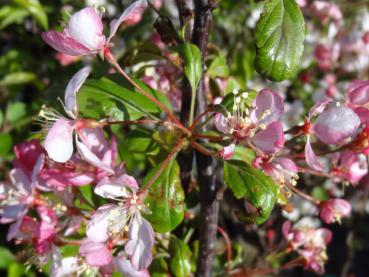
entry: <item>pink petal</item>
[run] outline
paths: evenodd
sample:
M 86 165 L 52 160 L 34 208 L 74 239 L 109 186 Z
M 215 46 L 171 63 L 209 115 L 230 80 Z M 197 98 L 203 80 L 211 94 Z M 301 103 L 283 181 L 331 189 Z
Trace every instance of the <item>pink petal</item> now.
M 347 90 L 349 102 L 356 105 L 364 105 L 368 103 L 369 103 L 369 80 L 365 81 L 358 80 L 354 80 L 349 86 Z
M 57 247 L 53 245 L 52 248 L 52 256 L 51 254 L 52 260 L 50 274 L 50 276 L 55 277 L 59 277 L 72 276 L 72 273 L 76 272 L 80 267 L 78 264 L 78 258 L 76 257 L 72 257 L 62 258 L 60 251 Z
M 124 198 L 128 198 L 132 196 L 132 191 L 130 190 L 125 186 L 116 178 L 114 178 L 104 177 L 98 184 L 95 188 L 94 191 L 96 194 L 102 197 L 107 198 L 113 199 L 122 197 Z
M 7 241 L 9 241 L 16 237 L 19 231 L 23 221 L 23 216 L 19 218 L 18 219 L 18 220 L 12 224 L 10 225 L 7 236 Z
M 40 154 L 44 153 L 44 151 L 40 144 L 41 143 L 37 140 L 33 139 L 33 140 L 26 141 L 21 143 L 14 146 L 14 152 L 16 156 L 15 165 L 15 167 L 20 167 L 24 170 L 29 172 L 33 172 L 32 171 L 36 162 L 40 155 Z
M 214 122 L 216 129 L 225 134 L 229 134 L 230 130 L 231 131 L 228 123 L 228 119 L 224 117 L 225 116 L 221 113 L 215 113 L 214 118 Z
M 266 129 L 258 132 L 251 138 L 251 140 L 255 146 L 264 152 L 268 154 L 270 154 L 274 153 L 283 147 L 284 143 L 284 135 L 283 128 L 281 123 L 277 121 L 276 121 L 268 125 Z
M 322 240 L 323 244 L 323 245 L 327 245 L 331 242 L 332 238 L 332 233 L 329 229 L 325 228 L 320 228 L 315 231 L 315 236 L 321 240 Z
M 87 55 L 91 53 L 91 50 L 86 47 L 69 36 L 64 32 L 63 33 L 50 30 L 52 31 L 44 32 L 41 35 L 43 40 L 53 48 L 58 51 L 62 53 L 67 54 L 72 56 Z
M 72 77 L 67 86 L 65 93 L 65 104 L 66 110 L 67 110 L 69 114 L 70 112 L 72 117 L 76 117 L 78 110 L 77 103 L 76 94 L 89 75 L 91 71 L 91 67 L 87 66 L 80 70 Z
M 107 42 L 111 42 L 110 41 L 117 31 L 119 27 L 123 22 L 128 21 L 129 21 L 138 15 L 141 15 L 146 8 L 148 4 L 146 0 L 138 0 L 134 2 L 122 13 L 122 14 L 119 18 L 111 21 L 110 26 L 110 34 L 108 39 Z
M 114 174 L 114 173 L 113 169 L 102 161 L 92 152 L 88 149 L 89 148 L 77 139 L 76 142 L 77 147 L 78 151 L 81 156 L 81 158 L 98 168 L 100 168 L 112 174 Z
M 310 110 L 308 116 L 309 121 L 311 118 L 320 114 L 325 110 L 326 106 L 332 102 L 333 100 L 330 98 L 325 98 L 315 103 L 315 104 Z
M 66 30 L 69 36 L 73 37 L 77 41 L 92 51 L 96 52 L 100 51 L 103 47 L 105 43 L 105 37 L 102 32 L 103 32 L 103 25 L 100 17 L 93 8 L 87 7 L 72 15 L 69 22 L 68 27 Z
M 258 94 L 255 99 L 253 104 L 255 108 L 250 115 L 254 122 L 258 122 L 259 125 L 262 124 L 268 125 L 269 124 L 280 119 L 284 111 L 284 102 L 281 96 L 277 93 L 269 89 L 262 89 Z
M 125 248 L 126 253 L 130 256 L 131 263 L 134 268 L 139 271 L 144 269 L 148 267 L 152 260 L 152 248 L 154 240 L 154 233 L 152 228 L 149 222 L 148 222 L 140 216 L 135 216 L 132 220 L 128 236 L 129 240 L 126 245 Z
M 287 170 L 292 173 L 296 173 L 298 172 L 298 168 L 294 162 L 290 159 L 282 157 L 279 157 L 274 160 L 274 163 L 279 164 L 283 167 L 283 169 Z
M 318 171 L 323 171 L 324 169 L 324 168 L 321 163 L 320 163 L 311 146 L 310 140 L 310 136 L 307 136 L 307 139 L 305 147 L 305 158 L 308 165 L 311 168 Z
M 228 160 L 232 158 L 234 156 L 235 144 L 232 143 L 232 144 L 221 149 L 220 154 L 221 158 L 224 160 Z
M 70 159 L 73 153 L 73 128 L 74 122 L 70 120 L 63 118 L 59 118 L 54 124 L 47 134 L 45 141 L 44 146 L 50 158 L 57 162 L 64 163 Z
M 18 192 L 20 192 L 23 196 L 27 196 L 31 194 L 32 187 L 31 185 L 31 181 L 28 177 L 24 171 L 18 168 L 15 168 L 10 171 L 10 178 L 14 187 L 16 188 Z
M 149 277 L 150 275 L 147 269 L 142 269 L 144 270 L 139 271 L 133 268 L 131 262 L 128 260 L 122 255 L 117 255 L 119 256 L 115 257 L 114 262 L 116 267 L 124 276 L 129 277 Z
M 102 128 L 82 128 L 78 130 L 79 139 L 80 138 L 84 145 L 86 145 L 90 151 L 94 153 L 99 159 L 102 159 L 104 155 L 108 150 L 109 146 L 107 141 L 104 136 Z
M 87 264 L 93 267 L 98 267 L 102 266 L 107 265 L 112 261 L 112 255 L 108 248 L 106 247 L 104 243 L 86 240 L 81 244 L 79 252 L 81 255 L 85 256 Z
M 327 144 L 338 144 L 343 142 L 343 141 L 356 133 L 358 128 L 360 125 L 360 119 L 355 112 L 348 108 L 344 107 L 337 107 L 326 110 L 322 113 L 318 118 L 313 127 L 313 130 L 317 137 L 323 142 Z
M 98 209 L 91 219 L 87 226 L 86 230 L 86 234 L 88 238 L 90 241 L 99 242 L 104 242 L 108 240 L 109 238 L 109 223 L 110 223 L 109 219 L 111 211 L 117 208 L 117 205 L 107 204 Z
M 355 109 L 354 107 L 354 112 L 358 115 L 361 121 L 361 123 L 366 124 L 368 124 L 369 122 L 369 109 L 362 107 L 356 107 Z

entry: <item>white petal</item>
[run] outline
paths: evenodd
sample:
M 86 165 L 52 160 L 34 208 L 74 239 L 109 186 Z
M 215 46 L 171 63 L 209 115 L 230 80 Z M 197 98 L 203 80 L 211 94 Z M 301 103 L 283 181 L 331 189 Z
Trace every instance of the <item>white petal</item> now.
M 109 228 L 110 214 L 112 210 L 116 209 L 117 206 L 108 204 L 99 208 L 93 216 L 87 226 L 86 233 L 87 236 L 89 240 L 96 242 L 104 242 L 108 240 L 109 238 Z
M 91 67 L 87 66 L 78 71 L 71 79 L 68 84 L 65 93 L 65 104 L 67 113 L 73 117 L 77 115 L 78 110 L 77 103 L 76 94 L 89 75 L 91 71 Z

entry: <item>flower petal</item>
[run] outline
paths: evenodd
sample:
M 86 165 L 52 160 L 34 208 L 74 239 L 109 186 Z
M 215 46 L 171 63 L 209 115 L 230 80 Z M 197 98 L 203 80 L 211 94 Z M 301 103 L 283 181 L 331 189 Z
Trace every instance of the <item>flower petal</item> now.
M 215 113 L 214 118 L 214 122 L 216 129 L 225 134 L 229 134 L 231 130 L 230 129 L 228 122 L 228 119 L 224 117 L 225 116 L 221 113 Z
M 108 204 L 105 205 L 100 207 L 92 217 L 87 226 L 86 230 L 86 234 L 88 238 L 90 241 L 99 242 L 104 242 L 108 240 L 109 238 L 109 223 L 110 215 L 111 211 L 117 208 L 118 207 L 116 205 Z
M 256 108 L 252 112 L 250 116 L 255 123 L 268 125 L 273 122 L 279 120 L 282 115 L 284 111 L 284 102 L 281 96 L 277 93 L 269 89 L 264 89 L 259 92 L 254 101 L 252 105 Z
M 284 143 L 284 135 L 283 128 L 281 123 L 277 121 L 276 121 L 268 125 L 266 129 L 258 132 L 251 138 L 251 140 L 254 145 L 265 153 L 270 154 L 274 153 L 283 147 Z
M 54 124 L 47 134 L 45 141 L 44 146 L 50 158 L 57 162 L 64 163 L 70 159 L 73 153 L 73 128 L 74 122 L 65 118 L 59 118 Z
M 64 32 L 63 33 L 50 30 L 52 31 L 44 32 L 41 35 L 43 40 L 53 48 L 58 51 L 65 54 L 73 56 L 86 55 L 90 54 L 91 52 L 92 51 L 74 39 L 69 36 Z
M 144 13 L 143 12 L 146 8 L 148 4 L 146 0 L 140 0 L 133 2 L 121 15 L 118 19 L 112 20 L 110 24 L 110 33 L 107 42 L 111 42 L 110 41 L 117 31 L 119 27 L 123 22 L 128 21 L 140 14 Z
M 227 160 L 231 159 L 234 155 L 235 148 L 235 144 L 231 143 L 233 144 L 227 145 L 229 146 L 223 147 L 220 151 L 220 155 L 223 160 Z
M 318 115 L 322 113 L 328 104 L 330 104 L 333 100 L 330 98 L 325 98 L 314 104 L 314 105 L 310 110 L 308 116 L 309 121 L 312 117 L 313 117 Z
M 310 136 L 307 136 L 307 139 L 305 147 L 305 158 L 308 165 L 310 167 L 315 170 L 319 171 L 323 171 L 324 169 L 324 168 L 321 163 L 320 163 L 311 146 L 310 140 Z
M 352 109 L 344 107 L 335 107 L 324 111 L 317 119 L 313 127 L 313 130 L 317 137 L 323 142 L 327 144 L 338 144 L 343 142 L 343 141 L 356 133 L 358 128 L 360 125 L 360 119 Z
M 102 49 L 105 43 L 105 37 L 102 32 L 103 32 L 103 25 L 100 17 L 93 8 L 87 7 L 72 15 L 69 22 L 66 32 L 77 41 L 92 51 L 97 52 Z
M 130 256 L 131 263 L 134 268 L 139 271 L 144 269 L 148 267 L 152 260 L 152 252 L 151 254 L 154 238 L 154 233 L 152 228 L 149 222 L 148 222 L 140 216 L 135 216 L 132 220 L 128 236 L 129 240 L 126 245 L 125 248 L 126 253 Z
M 76 257 L 72 257 L 62 258 L 60 251 L 57 247 L 53 245 L 52 248 L 52 262 L 50 276 L 53 277 L 61 277 L 72 276 L 72 273 L 76 272 L 79 268 L 78 262 L 78 258 Z
M 113 257 L 111 253 L 104 243 L 85 240 L 81 245 L 79 251 L 81 255 L 85 256 L 87 264 L 93 267 L 98 267 L 102 266 L 107 265 L 111 262 Z
M 129 277 L 149 277 L 150 275 L 147 269 L 142 269 L 144 270 L 139 271 L 133 268 L 131 262 L 128 260 L 122 255 L 118 255 L 114 260 L 115 265 L 116 267 L 124 276 Z
M 365 81 L 359 80 L 354 80 L 349 86 L 347 90 L 349 102 L 355 105 L 364 105 L 368 103 L 369 103 L 369 80 Z
M 10 171 L 10 178 L 13 185 L 19 193 L 20 192 L 23 196 L 27 196 L 31 194 L 31 190 L 32 190 L 31 186 L 31 182 L 29 178 L 24 171 L 18 168 L 15 168 Z
M 94 153 L 99 159 L 103 159 L 104 155 L 108 150 L 109 146 L 107 141 L 104 136 L 102 128 L 82 128 L 78 130 L 79 139 L 80 138 L 84 145 L 86 145 L 90 151 Z
M 91 164 L 108 172 L 112 174 L 114 174 L 114 172 L 112 168 L 101 160 L 92 152 L 88 149 L 88 147 L 81 142 L 77 139 L 76 138 L 76 143 L 78 151 L 82 158 L 83 159 Z
M 91 67 L 87 66 L 80 70 L 72 77 L 67 86 L 65 93 L 65 104 L 68 114 L 74 117 L 77 115 L 78 110 L 77 103 L 76 94 L 89 75 L 91 71 Z
M 125 198 L 132 196 L 132 191 L 128 189 L 127 188 L 123 183 L 118 180 L 120 179 L 114 178 L 104 177 L 98 184 L 95 188 L 94 191 L 96 194 L 102 197 L 107 198 L 113 199 L 122 197 Z M 134 177 L 128 176 L 132 178 Z

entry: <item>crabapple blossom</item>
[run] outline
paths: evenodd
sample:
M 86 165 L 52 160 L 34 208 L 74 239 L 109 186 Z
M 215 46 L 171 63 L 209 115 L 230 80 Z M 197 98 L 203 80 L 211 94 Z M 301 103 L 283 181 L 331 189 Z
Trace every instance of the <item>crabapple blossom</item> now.
M 97 54 L 103 52 L 104 48 L 108 47 L 111 40 L 116 33 L 120 25 L 124 22 L 128 22 L 132 24 L 133 20 L 135 23 L 141 15 L 143 11 L 147 6 L 147 0 L 139 0 L 132 3 L 122 14 L 118 19 L 111 21 L 110 26 L 110 33 L 108 38 L 105 37 L 103 33 L 103 24 L 101 18 L 93 8 L 89 7 L 82 9 L 71 16 L 67 27 L 62 32 L 58 32 L 53 30 L 42 33 L 43 40 L 56 50 L 64 54 L 73 56 Z
M 320 218 L 326 223 L 329 224 L 335 222 L 340 222 L 341 218 L 350 215 L 351 211 L 351 207 L 350 203 L 343 199 L 331 199 L 322 203 L 321 208 L 320 214 Z
M 265 89 L 260 91 L 254 100 L 251 107 L 248 106 L 246 101 L 248 97 L 247 91 L 239 95 L 237 89 L 234 93 L 234 100 L 233 113 L 225 116 L 221 113 L 214 114 L 214 122 L 217 130 L 232 137 L 232 144 L 240 143 L 249 145 L 262 153 L 272 154 L 283 147 L 284 141 L 284 136 L 282 124 L 278 121 L 282 115 L 284 107 L 282 98 L 272 90 Z M 232 152 L 232 147 L 224 149 L 221 152 L 225 158 L 229 158 Z

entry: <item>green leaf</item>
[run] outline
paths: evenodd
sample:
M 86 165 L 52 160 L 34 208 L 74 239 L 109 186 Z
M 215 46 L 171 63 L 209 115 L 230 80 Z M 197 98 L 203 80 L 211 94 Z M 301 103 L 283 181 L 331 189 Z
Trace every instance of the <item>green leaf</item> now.
M 180 169 L 174 158 L 168 164 L 164 170 L 150 188 L 147 196 L 145 202 L 148 207 L 152 212 L 145 217 L 150 221 L 156 232 L 164 233 L 172 230 L 178 226 L 182 221 L 184 217 L 184 213 L 185 209 L 184 204 L 184 192 L 180 180 Z M 150 171 L 144 180 L 144 185 L 154 176 L 161 165 L 161 163 Z
M 1 30 L 14 23 L 18 23 L 19 24 L 24 22 L 24 18 L 30 13 L 28 11 L 22 8 L 15 7 L 9 6 L 5 6 L 0 9 L 0 30 Z
M 151 274 L 152 277 L 167 277 L 168 275 L 168 266 L 164 258 L 158 258 L 154 259 L 149 268 L 149 270 Z
M 0 129 L 3 124 L 4 120 L 4 115 L 1 109 L 0 112 Z
M 207 72 L 209 75 L 209 76 L 213 78 L 218 77 L 228 77 L 229 73 L 229 69 L 228 67 L 226 58 L 222 55 L 219 55 L 212 61 L 209 67 Z
M 268 218 L 275 204 L 278 192 L 278 187 L 271 178 L 267 176 L 261 171 L 255 169 L 243 162 L 237 161 L 228 162 L 224 162 L 224 180 L 227 185 L 232 191 L 236 198 L 241 198 L 245 197 L 258 211 L 258 215 L 256 219 L 256 223 L 261 224 Z
M 28 72 L 14 72 L 16 73 L 11 73 L 7 74 L 4 78 L 0 80 L 0 86 L 4 86 L 17 85 L 23 84 L 31 82 L 36 79 L 36 75 L 34 73 Z
M 8 249 L 4 247 L 0 247 L 0 269 L 4 269 L 8 268 L 9 264 L 14 261 L 15 261 L 15 257 L 14 256 Z
M 201 53 L 199 49 L 196 45 L 188 43 L 186 43 L 178 46 L 177 50 L 181 54 L 184 64 L 184 71 L 193 91 L 195 91 L 201 78 L 202 72 Z
M 9 123 L 13 124 L 20 120 L 21 119 L 26 115 L 26 107 L 25 103 L 20 102 L 16 102 L 14 103 L 10 103 L 7 108 L 6 115 L 6 119 Z
M 172 258 L 171 257 L 170 264 L 171 272 L 177 277 L 186 277 L 190 275 L 191 271 L 191 260 L 192 254 L 190 249 L 186 243 L 185 243 L 181 240 L 173 236 L 172 236 L 170 240 L 169 247 L 169 251 Z
M 84 185 L 86 186 L 80 186 L 78 187 L 83 197 L 90 205 L 94 206 L 94 201 L 93 197 L 94 197 L 93 187 L 89 185 Z
M 12 145 L 12 139 L 11 135 L 3 133 L 0 133 L 0 158 L 1 156 L 5 156 L 10 152 Z
M 265 5 L 263 13 L 256 27 L 256 39 L 257 53 L 255 61 L 255 66 L 259 73 L 274 81 L 282 81 L 291 78 L 299 67 L 304 45 L 305 29 L 304 19 L 300 9 L 295 0 L 268 0 Z
M 125 138 L 123 142 L 125 145 L 128 151 L 135 153 L 144 153 L 147 155 L 157 154 L 160 150 L 160 149 L 157 143 L 153 140 L 151 132 L 147 130 L 143 129 L 137 129 L 132 131 L 125 137 Z
M 144 96 L 138 92 L 136 92 L 132 86 L 123 80 L 121 81 L 116 81 L 114 76 L 111 76 L 111 80 L 105 77 L 99 80 L 88 80 L 78 93 L 77 96 L 79 109 L 82 116 L 96 119 L 100 119 L 106 117 L 110 117 L 116 120 L 136 120 L 145 116 L 158 115 L 162 112 L 158 107 Z M 135 80 L 138 84 L 162 103 L 168 107 L 170 105 L 168 100 L 165 95 L 161 94 L 145 85 L 141 81 Z
M 329 195 L 327 191 L 322 187 L 314 187 L 314 189 L 312 191 L 312 197 L 316 200 L 321 201 L 325 201 L 329 199 Z
M 13 0 L 13 2 L 26 9 L 36 20 L 46 31 L 48 28 L 48 19 L 46 14 L 41 3 L 37 0 Z

